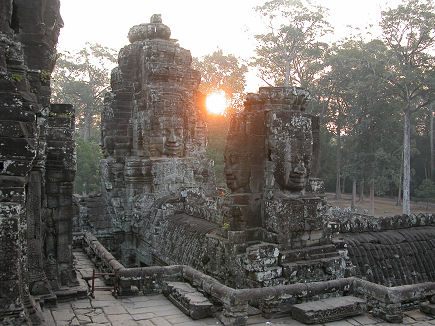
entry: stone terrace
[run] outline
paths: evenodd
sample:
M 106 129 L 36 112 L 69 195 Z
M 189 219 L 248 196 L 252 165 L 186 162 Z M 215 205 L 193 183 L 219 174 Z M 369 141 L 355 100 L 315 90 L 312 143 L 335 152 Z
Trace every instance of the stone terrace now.
M 99 325 L 128 326 L 132 325 L 137 326 L 141 325 L 150 326 L 166 326 L 223 325 L 216 318 L 209 318 L 195 321 L 185 315 L 162 295 L 142 296 L 134 296 L 118 299 L 112 296 L 109 291 L 96 291 L 94 299 L 87 298 L 70 302 L 58 303 L 57 307 L 44 309 L 45 325 L 49 326 L 78 325 L 94 326 Z M 381 326 L 394 325 L 375 318 L 366 314 L 336 322 L 332 322 L 320 325 L 335 326 L 342 326 L 375 325 Z M 75 265 L 80 277 L 87 279 L 92 275 L 93 265 L 84 252 L 79 249 L 74 251 Z M 435 324 L 435 320 L 415 309 L 405 313 L 403 323 L 398 325 L 430 326 Z M 289 317 L 273 319 L 266 319 L 260 315 L 253 315 L 249 317 L 247 325 L 304 325 Z M 95 285 L 103 286 L 102 280 L 97 279 Z

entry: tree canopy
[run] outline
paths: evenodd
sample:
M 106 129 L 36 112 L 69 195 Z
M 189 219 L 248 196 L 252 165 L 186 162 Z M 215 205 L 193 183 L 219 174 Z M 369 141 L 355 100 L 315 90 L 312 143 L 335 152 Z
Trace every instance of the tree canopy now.
M 319 5 L 314 5 L 307 1 L 295 0 L 272 0 L 254 9 L 267 20 L 268 33 L 260 34 L 255 36 L 258 44 L 256 48 L 256 57 L 252 58 L 251 65 L 257 67 L 261 79 L 270 85 L 294 85 L 306 88 L 323 68 L 323 58 L 329 45 L 319 40 L 320 38 L 331 31 L 331 27 L 325 19 L 326 9 Z
M 86 43 L 85 47 L 76 53 L 60 53 L 52 77 L 52 101 L 59 103 L 69 103 L 74 105 L 76 120 L 76 127 L 79 135 L 86 141 L 90 138 L 99 141 L 99 131 L 100 115 L 103 105 L 104 94 L 107 92 L 110 82 L 110 71 L 114 66 L 116 61 L 115 50 L 103 46 L 99 44 L 94 44 Z

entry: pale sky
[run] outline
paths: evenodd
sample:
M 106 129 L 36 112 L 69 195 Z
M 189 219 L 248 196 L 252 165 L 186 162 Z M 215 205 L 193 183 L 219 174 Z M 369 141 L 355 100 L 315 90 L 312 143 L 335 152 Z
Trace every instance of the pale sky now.
M 199 57 L 214 52 L 217 48 L 221 48 L 225 54 L 231 54 L 246 59 L 254 56 L 255 42 L 253 35 L 261 33 L 264 29 L 264 25 L 253 7 L 262 4 L 265 0 L 151 0 L 61 0 L 61 13 L 65 27 L 61 29 L 58 46 L 58 51 L 74 51 L 82 48 L 85 42 L 95 42 L 118 50 L 129 43 L 127 35 L 131 26 L 143 23 L 148 23 L 152 14 L 162 14 L 163 23 L 170 27 L 172 32 L 171 38 L 178 39 L 180 46 L 191 51 L 193 57 Z M 323 6 L 329 8 L 329 15 L 327 19 L 334 28 L 334 33 L 330 38 L 331 43 L 344 37 L 349 33 L 348 25 L 363 27 L 372 24 L 376 25 L 380 18 L 380 11 L 390 7 L 396 7 L 400 0 L 324 0 L 318 1 Z M 251 71 L 248 75 L 247 91 L 256 92 L 259 86 L 266 86 L 255 76 L 255 72 Z

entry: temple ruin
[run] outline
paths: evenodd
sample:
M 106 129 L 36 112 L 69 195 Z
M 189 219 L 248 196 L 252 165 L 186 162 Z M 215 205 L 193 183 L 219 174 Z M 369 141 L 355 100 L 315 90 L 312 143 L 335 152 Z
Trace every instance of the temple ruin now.
M 369 311 L 389 322 L 401 322 L 404 310 L 419 308 L 432 315 L 435 310 L 435 215 L 375 217 L 334 210 L 327 204 L 323 182 L 316 177 L 319 164 L 319 119 L 305 111 L 311 96 L 308 91 L 295 87 L 262 87 L 257 94 L 248 94 L 243 111 L 232 114 L 224 156 L 228 194 L 216 190 L 213 161 L 206 158 L 207 130 L 201 94 L 198 90 L 201 75 L 191 68 L 191 53 L 179 45 L 159 15 L 153 15 L 149 23 L 132 27 L 128 35 L 130 43 L 120 50 L 117 67 L 111 73 L 111 92 L 106 94 L 102 116 L 101 143 L 105 159 L 100 161 L 101 194 L 72 199 L 75 170 L 74 137 L 74 111 L 70 105 L 50 104 L 50 76 L 56 57 L 55 46 L 61 23 L 58 0 L 28 2 L 17 0 L 2 4 L 0 49 L 2 73 L 1 157 L 0 255 L 0 321 L 7 325 L 45 324 L 39 313 L 41 306 L 55 305 L 57 301 L 88 295 L 76 277 L 73 266 L 72 246 L 81 246 L 101 271 L 110 272 L 115 296 L 143 295 L 163 293 L 186 314 L 195 319 L 216 315 L 224 325 L 245 325 L 250 308 L 270 317 L 286 314 L 306 323 L 328 322 Z
M 42 322 L 39 307 L 44 304 L 55 304 L 59 297 L 86 296 L 87 288 L 79 285 L 73 266 L 72 248 L 73 184 L 75 175 L 74 110 L 70 104 L 50 104 L 50 75 L 55 63 L 57 38 L 63 23 L 59 13 L 59 2 L 55 0 L 44 1 L 3 1 L 1 5 L 0 76 L 2 102 L 0 120 L 0 201 L 0 322 L 6 325 L 38 324 Z

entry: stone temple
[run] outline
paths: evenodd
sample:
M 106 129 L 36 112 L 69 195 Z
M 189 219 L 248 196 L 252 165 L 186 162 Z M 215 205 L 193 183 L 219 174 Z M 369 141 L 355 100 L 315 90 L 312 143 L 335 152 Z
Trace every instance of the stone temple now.
M 73 188 L 75 174 L 74 111 L 71 105 L 50 104 L 50 75 L 56 60 L 55 44 L 63 22 L 59 14 L 59 0 L 18 1 L 2 1 L 0 5 L 0 98 L 0 282 L 0 322 L 6 325 L 13 320 L 16 325 L 27 322 L 38 324 L 41 318 L 37 307 L 45 302 L 53 304 L 60 298 L 86 295 L 86 288 L 80 286 L 73 268 L 72 246 Z
M 435 311 L 435 216 L 429 215 L 375 217 L 333 210 L 327 205 L 323 182 L 315 176 L 319 165 L 319 119 L 305 111 L 311 96 L 308 91 L 295 87 L 264 87 L 256 94 L 248 94 L 243 111 L 232 114 L 224 156 L 228 194 L 216 190 L 213 161 L 206 159 L 207 135 L 202 96 L 198 90 L 201 75 L 192 69 L 190 52 L 180 47 L 159 15 L 153 15 L 149 23 L 132 27 L 128 35 L 130 43 L 119 51 L 118 64 L 111 74 L 111 91 L 105 95 L 101 141 L 104 157 L 100 164 L 101 194 L 73 198 L 74 165 L 73 111 L 71 106 L 50 104 L 49 76 L 55 61 L 55 44 L 62 21 L 58 13 L 58 0 L 27 2 L 23 0 L 2 3 L 1 38 L 1 139 L 1 211 L 0 321 L 7 325 L 44 324 L 41 307 L 86 295 L 86 289 L 76 278 L 73 266 L 72 246 L 83 248 L 100 271 L 111 273 L 105 280 L 113 286 L 115 296 L 138 296 L 163 293 L 186 314 L 197 320 L 215 314 L 224 325 L 244 325 L 252 308 L 266 317 L 289 315 L 305 323 L 322 323 L 368 312 L 389 322 L 402 322 L 404 311 L 419 308 L 429 315 Z M 30 15 L 37 8 L 41 15 Z

